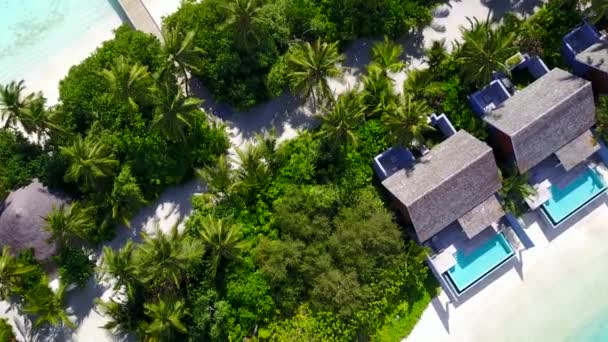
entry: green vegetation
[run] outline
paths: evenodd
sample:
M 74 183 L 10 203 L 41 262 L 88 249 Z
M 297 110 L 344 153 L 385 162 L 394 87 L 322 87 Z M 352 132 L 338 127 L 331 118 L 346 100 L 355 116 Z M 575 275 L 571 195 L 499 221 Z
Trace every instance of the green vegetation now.
M 105 246 L 98 273 L 101 278 L 113 282 L 117 300 L 97 301 L 100 310 L 110 318 L 105 327 L 118 335 L 132 334 L 140 341 L 222 341 L 252 339 L 264 341 L 337 341 L 370 340 L 396 341 L 409 333 L 438 288 L 425 263 L 426 251 L 409 238 L 389 209 L 389 197 L 374 178 L 372 158 L 394 144 L 416 147 L 435 144 L 438 135 L 427 123 L 428 114 L 444 111 L 456 126 L 484 139 L 487 130 L 469 108 L 467 96 L 490 79 L 492 71 L 507 71 L 506 60 L 518 51 L 543 55 L 549 67 L 560 65 L 561 37 L 581 20 L 572 1 L 554 0 L 525 22 L 509 16 L 500 27 L 479 21 L 463 31 L 464 40 L 449 54 L 441 42 L 435 42 L 426 52 L 429 69 L 410 71 L 399 95 L 390 74 L 404 69 L 403 48 L 390 40 L 430 20 L 429 3 L 417 0 L 269 0 L 185 1 L 179 11 L 166 19 L 163 45 L 154 37 L 122 27 L 88 59 L 73 67 L 60 85 L 60 104 L 47 109 L 43 94 L 24 94 L 23 83 L 14 82 L 0 88 L 0 111 L 11 119 L 0 133 L 0 196 L 35 177 L 72 195 L 74 202 L 54 209 L 47 217 L 45 226 L 60 249 L 54 259 L 62 282 L 59 291 L 53 292 L 43 271 L 29 250 L 13 257 L 6 247 L 0 256 L 0 296 L 16 300 L 39 327 L 46 324 L 74 327 L 64 310 L 65 288 L 71 284 L 85 286 L 95 267 L 87 251 L 112 237 L 115 226 L 126 225 L 143 205 L 152 201 L 166 188 L 198 175 L 208 186 L 207 193 L 192 198 L 194 210 L 181 232 L 177 225 L 169 231 L 142 235 L 141 244 L 130 240 L 118 250 Z M 321 126 L 280 144 L 274 131 L 257 134 L 253 141 L 235 149 L 235 155 L 227 155 L 228 142 L 222 127 L 211 124 L 189 84 L 193 77 L 201 80 L 216 99 L 245 109 L 289 89 L 312 104 Z M 372 60 L 362 76 L 361 86 L 336 97 L 329 88 L 329 79 L 342 76 L 344 57 L 341 52 L 348 42 L 362 36 L 387 36 L 372 47 Z M 530 191 L 523 175 L 505 177 L 502 194 L 506 208 L 517 214 Z M 31 144 L 16 130 L 20 126 L 37 135 L 37 144 Z M 605 100 L 601 100 L 598 131 L 605 133 Z
M 250 107 L 282 92 L 287 86 L 285 71 L 285 55 L 293 44 L 301 39 L 310 42 L 320 39 L 325 42 L 335 42 L 342 46 L 359 37 L 380 35 L 399 36 L 420 25 L 431 21 L 430 8 L 434 2 L 415 0 L 380 0 L 371 2 L 364 0 L 353 0 L 346 2 L 338 0 L 211 0 L 198 2 L 188 1 L 174 14 L 165 21 L 166 26 L 181 33 L 194 32 L 191 45 L 200 52 L 201 56 L 191 69 L 194 74 L 202 80 L 216 100 L 229 103 L 241 109 Z
M 0 340 L 6 342 L 17 342 L 17 340 L 12 328 L 12 326 L 7 322 L 9 321 L 5 318 L 1 318 L 3 319 L 0 319 Z

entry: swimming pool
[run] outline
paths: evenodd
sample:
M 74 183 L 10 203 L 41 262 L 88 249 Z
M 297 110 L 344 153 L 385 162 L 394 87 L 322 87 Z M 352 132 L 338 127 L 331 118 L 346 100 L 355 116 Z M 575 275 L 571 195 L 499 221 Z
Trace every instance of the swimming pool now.
M 4 83 L 25 78 L 30 70 L 44 63 L 59 51 L 74 45 L 79 45 L 78 38 L 82 37 L 84 33 L 92 29 L 99 30 L 106 26 L 111 25 L 110 30 L 121 24 L 121 20 L 116 9 L 114 0 L 0 0 L 0 83 Z
M 602 193 L 606 190 L 606 186 L 595 169 L 588 169 L 573 181 L 564 187 L 560 188 L 554 185 L 551 188 L 552 197 L 542 205 L 542 209 L 546 214 L 554 226 L 564 221 L 579 209 Z
M 509 259 L 514 255 L 514 251 L 509 243 L 506 239 L 503 233 L 499 233 L 469 254 L 465 254 L 461 251 L 456 252 L 455 256 L 457 264 L 444 273 L 454 286 L 458 293 L 462 293 L 478 281 Z

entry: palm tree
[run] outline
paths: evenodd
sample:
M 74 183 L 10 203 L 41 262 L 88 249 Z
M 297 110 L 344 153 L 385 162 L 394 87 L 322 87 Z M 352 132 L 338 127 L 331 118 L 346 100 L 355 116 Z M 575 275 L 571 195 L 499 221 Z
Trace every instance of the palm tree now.
M 356 146 L 357 140 L 355 130 L 363 123 L 365 115 L 364 107 L 361 102 L 361 98 L 357 92 L 350 92 L 340 96 L 334 106 L 323 115 L 317 115 L 321 122 L 321 126 L 318 134 L 329 141 L 336 142 L 340 145 L 346 143 L 350 143 Z
M 159 73 L 161 75 L 168 72 L 175 74 L 182 78 L 186 96 L 189 96 L 189 74 L 193 72 L 199 72 L 198 66 L 205 51 L 194 45 L 195 31 L 188 31 L 185 35 L 180 32 L 179 28 L 171 28 L 163 26 L 162 34 L 164 41 L 162 48 L 162 55 L 165 60 L 164 66 Z
M 382 121 L 388 129 L 395 144 L 400 144 L 407 147 L 414 145 L 421 144 L 424 139 L 423 134 L 434 129 L 428 122 L 428 116 L 432 111 L 430 107 L 423 102 L 414 100 L 410 94 L 405 94 L 400 97 L 400 102 L 394 111 L 387 113 L 382 117 Z
M 341 76 L 342 68 L 338 65 L 344 61 L 344 56 L 338 53 L 337 43 L 327 44 L 318 40 L 313 43 L 306 42 L 292 47 L 287 57 L 288 61 L 288 70 L 287 75 L 293 91 L 300 93 L 304 100 L 312 99 L 314 112 L 316 112 L 318 104 L 323 104 L 327 101 L 333 100 L 333 95 L 329 83 L 329 78 Z
M 493 28 L 489 21 L 480 22 L 476 19 L 473 21 L 468 19 L 471 25 L 469 29 L 461 28 L 463 39 L 463 43 L 458 43 L 459 55 L 458 59 L 462 64 L 465 77 L 479 85 L 484 85 L 492 79 L 492 73 L 495 71 L 501 71 L 510 74 L 509 66 L 506 64 L 506 60 L 514 54 L 517 50 L 513 43 L 515 36 L 515 31 L 499 28 Z
M 261 4 L 256 0 L 230 0 L 222 7 L 227 15 L 226 24 L 234 29 L 236 40 L 237 47 L 249 52 L 259 41 L 264 25 L 268 21 L 263 14 Z
M 367 75 L 362 77 L 362 82 L 364 86 L 362 93 L 363 102 L 369 111 L 369 116 L 381 115 L 393 110 L 397 97 L 395 94 L 393 87 L 393 81 L 379 69 L 375 68 L 370 68 Z
M 107 281 L 113 281 L 114 283 L 113 289 L 116 291 L 123 287 L 127 287 L 131 285 L 135 278 L 132 260 L 134 245 L 132 240 L 128 240 L 126 244 L 117 251 L 108 246 L 103 246 L 103 257 L 99 269 L 99 274 L 101 278 Z
M 401 60 L 401 56 L 403 53 L 403 47 L 400 45 L 392 42 L 385 35 L 384 41 L 375 44 L 372 49 L 372 63 L 369 68 L 376 68 L 382 71 L 385 76 L 389 71 L 395 73 L 401 71 L 406 67 L 406 63 Z
M 168 234 L 164 234 L 157 225 L 154 236 L 152 236 L 144 232 L 142 235 L 143 243 L 133 252 L 136 266 L 134 269 L 136 274 L 141 281 L 147 284 L 151 284 L 153 288 L 157 289 L 164 288 L 169 284 L 173 284 L 176 288 L 180 288 L 187 273 L 191 266 L 203 256 L 204 250 L 200 241 L 197 241 L 178 232 L 178 224 L 175 224 Z
M 63 204 L 57 208 L 56 206 L 44 219 L 45 223 L 44 229 L 51 233 L 51 239 L 55 241 L 61 246 L 67 246 L 72 244 L 77 236 L 78 238 L 85 239 L 88 232 L 94 228 L 94 220 L 91 213 L 91 208 L 83 208 L 79 202 L 74 202 L 69 205 Z
M 100 72 L 107 84 L 107 92 L 111 100 L 119 102 L 129 103 L 134 108 L 138 108 L 137 101 L 141 100 L 145 95 L 150 82 L 150 76 L 146 67 L 139 64 L 129 65 L 123 55 L 114 60 L 109 69 L 105 69 Z
M 125 338 L 120 340 L 128 340 L 127 336 L 131 333 L 136 332 L 140 324 L 140 317 L 137 316 L 141 310 L 133 298 L 127 292 L 128 298 L 124 301 L 117 301 L 111 298 L 107 301 L 103 301 L 97 297 L 95 301 L 100 312 L 108 319 L 107 323 L 102 326 L 103 328 L 111 331 L 115 334 Z
M 0 115 L 2 115 L 5 121 L 4 128 L 15 127 L 19 120 L 21 119 L 23 110 L 26 106 L 33 96 L 33 94 L 23 97 L 23 91 L 25 90 L 24 79 L 18 82 L 12 81 L 8 84 L 0 87 Z
M 264 159 L 269 166 L 272 171 L 276 165 L 276 154 L 279 143 L 278 138 L 276 127 L 273 126 L 270 130 L 265 130 L 261 133 L 256 132 L 255 137 L 255 143 L 261 154 Z
M 425 54 L 427 58 L 427 62 L 429 66 L 429 69 L 434 69 L 442 63 L 449 55 L 445 47 L 445 39 L 441 40 L 434 40 L 432 43 L 430 48 L 425 49 Z
M 145 341 L 175 341 L 180 334 L 187 334 L 187 329 L 182 321 L 188 313 L 183 300 L 172 300 L 159 298 L 157 303 L 144 303 L 145 314 L 152 320 L 145 328 Z
M 247 195 L 255 194 L 267 181 L 270 173 L 269 165 L 264 158 L 262 149 L 258 146 L 252 144 L 248 144 L 243 148 L 237 148 L 236 150 L 238 167 L 236 171 L 237 183 L 235 183 L 235 187 L 237 187 Z
M 158 129 L 163 132 L 166 136 L 172 139 L 186 141 L 186 136 L 184 131 L 186 127 L 190 127 L 195 119 L 204 115 L 199 108 L 202 104 L 202 100 L 196 98 L 184 96 L 181 90 L 173 90 L 169 85 L 165 84 L 162 89 L 158 90 L 156 113 L 151 125 L 151 129 Z
M 2 249 L 2 253 L 0 256 L 0 299 L 5 300 L 12 294 L 21 291 L 21 281 L 23 277 L 37 269 L 35 265 L 26 265 L 17 260 L 15 257 L 10 254 L 9 246 L 4 245 Z
M 202 180 L 207 184 L 208 191 L 219 196 L 227 196 L 231 191 L 235 183 L 235 172 L 232 167 L 230 157 L 225 155 L 220 155 L 217 160 L 213 165 L 206 165 L 203 169 L 197 170 L 197 173 Z
M 34 326 L 36 328 L 40 327 L 44 324 L 49 324 L 53 326 L 65 325 L 74 330 L 77 326 L 72 322 L 64 309 L 64 303 L 66 286 L 62 283 L 55 294 L 48 286 L 48 280 L 44 276 L 38 285 L 25 294 L 24 299 L 23 311 L 36 316 Z
M 61 154 L 69 160 L 69 166 L 64 177 L 67 182 L 81 182 L 91 189 L 95 189 L 97 180 L 112 176 L 114 169 L 119 163 L 109 151 L 106 145 L 101 142 L 92 142 L 89 138 L 85 139 L 79 136 L 74 141 L 72 146 L 64 147 L 60 147 Z
M 503 199 L 503 204 L 507 210 L 518 216 L 522 214 L 522 209 L 524 206 L 524 199 L 537 193 L 536 191 L 528 182 L 528 175 L 516 173 L 508 177 L 502 179 L 502 187 L 499 193 Z
M 220 218 L 209 215 L 202 222 L 198 229 L 198 233 L 209 251 L 211 259 L 211 273 L 213 277 L 217 274 L 221 264 L 224 260 L 237 258 L 241 251 L 246 247 L 245 243 L 241 241 L 242 237 L 240 229 L 240 226 L 230 223 Z
M 37 93 L 34 97 L 31 98 L 21 112 L 21 119 L 20 121 L 26 133 L 31 134 L 35 132 L 39 145 L 43 137 L 48 136 L 55 132 L 59 133 L 68 134 L 66 130 L 61 127 L 56 118 L 56 112 L 55 108 L 46 109 L 46 99 L 41 93 Z
M 441 100 L 445 92 L 443 88 L 443 84 L 434 80 L 434 74 L 430 69 L 423 70 L 413 70 L 409 71 L 403 85 L 403 94 L 410 94 L 415 97 L 421 98 L 423 99 L 432 105 L 440 105 L 439 101 Z

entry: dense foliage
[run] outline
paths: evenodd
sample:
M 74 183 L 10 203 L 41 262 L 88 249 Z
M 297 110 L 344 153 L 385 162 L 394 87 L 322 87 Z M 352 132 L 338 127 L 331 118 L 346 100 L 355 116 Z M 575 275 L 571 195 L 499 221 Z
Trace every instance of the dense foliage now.
M 342 46 L 359 37 L 381 35 L 399 36 L 423 24 L 430 22 L 430 8 L 433 2 L 414 0 L 380 0 L 371 2 L 363 0 L 229 0 L 211 0 L 207 1 L 188 1 L 174 14 L 167 18 L 166 25 L 179 30 L 196 32 L 193 44 L 202 51 L 202 56 L 193 71 L 203 82 L 215 99 L 233 104 L 238 108 L 250 107 L 270 97 L 280 94 L 285 87 L 284 77 L 285 54 L 291 44 L 300 40 L 312 41 L 319 38 L 327 42 L 338 42 Z
M 9 321 L 5 318 L 1 318 L 3 319 L 0 319 L 0 339 L 1 341 L 10 342 L 16 342 L 17 340 L 12 328 L 12 326 L 7 322 Z

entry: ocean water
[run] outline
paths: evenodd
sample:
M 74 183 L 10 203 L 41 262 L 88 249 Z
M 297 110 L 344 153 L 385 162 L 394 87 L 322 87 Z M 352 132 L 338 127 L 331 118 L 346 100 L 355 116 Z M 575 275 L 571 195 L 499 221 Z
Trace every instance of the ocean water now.
M 101 22 L 106 21 L 110 18 L 119 19 L 114 0 L 0 0 L 0 83 L 21 79 L 33 68 L 41 64 L 58 52 L 76 44 L 85 32 L 95 28 Z

